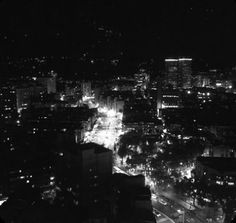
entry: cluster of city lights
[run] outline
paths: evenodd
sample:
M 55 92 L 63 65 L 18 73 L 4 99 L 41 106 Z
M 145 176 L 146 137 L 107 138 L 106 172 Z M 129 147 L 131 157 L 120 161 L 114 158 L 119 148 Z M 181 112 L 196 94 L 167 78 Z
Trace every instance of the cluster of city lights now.
M 122 113 L 116 113 L 114 110 L 110 109 L 105 108 L 107 107 L 102 108 L 98 107 L 98 112 L 104 116 L 99 118 L 98 118 L 97 122 L 94 126 L 92 131 L 88 132 L 85 133 L 85 137 L 84 141 L 87 142 L 93 142 L 102 145 L 107 148 L 113 150 L 115 145 L 117 142 L 119 138 L 123 133 L 122 128 Z

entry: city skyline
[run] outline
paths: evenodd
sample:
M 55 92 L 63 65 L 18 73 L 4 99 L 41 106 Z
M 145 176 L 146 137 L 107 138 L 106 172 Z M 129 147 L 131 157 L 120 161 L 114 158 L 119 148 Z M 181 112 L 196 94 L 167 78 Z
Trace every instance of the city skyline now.
M 209 223 L 233 223 L 236 219 L 236 31 L 236 1 L 188 0 L 143 1 L 127 0 L 80 0 L 73 2 L 62 0 L 25 0 L 21 1 L 7 0 L 0 0 L 0 223 L 50 223 L 54 222 L 61 223 Z

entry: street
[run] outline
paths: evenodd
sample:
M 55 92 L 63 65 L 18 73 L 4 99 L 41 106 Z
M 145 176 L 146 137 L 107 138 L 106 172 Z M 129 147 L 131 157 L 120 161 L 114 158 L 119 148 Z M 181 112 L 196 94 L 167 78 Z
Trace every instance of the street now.
M 151 184 L 152 192 L 152 200 L 154 211 L 156 218 L 157 222 L 164 222 L 168 223 L 173 222 L 183 222 L 196 223 L 201 223 L 206 222 L 199 218 L 195 212 L 195 207 L 176 197 L 174 193 L 169 191 L 167 192 L 160 191 L 157 187 L 153 186 L 152 179 L 146 176 L 146 184 L 150 186 Z M 114 151 L 114 147 L 117 142 L 119 138 L 123 133 L 122 128 L 122 114 L 118 113 L 118 114 L 109 112 L 105 113 L 101 113 L 94 126 L 92 131 L 86 133 L 85 137 L 84 142 L 93 142 L 101 145 Z M 140 174 L 140 172 L 136 173 L 128 170 L 126 166 L 121 166 L 120 162 L 116 162 L 119 160 L 118 154 L 114 152 L 114 161 L 113 172 L 117 173 L 121 173 L 129 175 Z
M 118 114 L 109 114 L 102 113 L 98 119 L 92 131 L 86 133 L 86 135 L 84 141 L 87 142 L 93 142 L 102 145 L 107 148 L 113 150 L 114 148 L 115 143 L 118 141 L 119 137 L 122 133 L 122 114 L 118 113 Z

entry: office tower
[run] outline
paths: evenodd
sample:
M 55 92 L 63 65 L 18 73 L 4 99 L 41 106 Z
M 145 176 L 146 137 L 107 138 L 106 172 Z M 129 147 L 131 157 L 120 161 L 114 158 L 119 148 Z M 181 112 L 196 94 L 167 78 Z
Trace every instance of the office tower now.
M 52 93 L 56 93 L 56 75 L 55 75 L 51 77 L 46 77 L 38 78 L 37 80 L 39 84 L 40 84 L 47 89 L 47 93 L 49 94 Z
M 168 85 L 172 85 L 173 88 L 178 88 L 180 89 L 185 88 L 183 89 L 191 87 L 192 68 L 191 67 L 192 63 L 192 59 L 190 58 L 180 58 L 176 59 L 165 59 L 165 66 L 166 84 Z
M 191 83 L 192 69 L 192 59 L 190 58 L 179 58 L 178 63 L 179 61 L 179 76 L 178 80 L 179 82 L 179 86 L 177 87 L 183 88 L 187 88 L 191 87 Z
M 165 59 L 165 75 L 166 83 L 167 85 L 171 85 L 174 87 L 172 88 L 177 88 L 178 82 L 179 73 L 177 72 L 179 72 L 178 65 L 178 59 Z
M 203 73 L 200 73 L 199 75 L 195 76 L 193 85 L 196 87 L 209 87 L 211 85 L 211 81 L 209 77 L 205 75 L 207 74 Z

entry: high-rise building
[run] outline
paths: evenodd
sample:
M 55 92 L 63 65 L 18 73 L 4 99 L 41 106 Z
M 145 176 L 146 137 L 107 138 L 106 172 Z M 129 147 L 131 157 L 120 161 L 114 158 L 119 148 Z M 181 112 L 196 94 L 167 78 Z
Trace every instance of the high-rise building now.
M 181 105 L 182 103 L 180 94 L 178 90 L 166 90 L 162 92 L 162 109 L 169 108 L 177 108 L 181 107 Z
M 174 59 L 165 59 L 165 68 L 166 84 L 168 85 L 172 85 L 174 89 L 175 88 L 187 88 L 191 87 L 192 67 L 191 68 L 192 60 L 191 58 L 176 58 Z
M 45 87 L 47 89 L 47 93 L 49 94 L 52 93 L 56 93 L 56 75 L 51 76 L 53 77 L 47 77 L 37 78 L 38 83 Z
M 209 77 L 204 73 L 202 74 L 201 72 L 200 74 L 194 77 L 194 81 L 193 85 L 196 87 L 210 87 L 211 83 L 211 81 Z
M 179 71 L 178 66 L 178 59 L 165 59 L 165 75 L 166 83 L 167 85 L 171 85 L 174 87 L 172 88 L 177 88 L 178 84 Z
M 83 192 L 82 199 L 82 204 L 90 204 L 90 205 L 98 203 L 102 199 L 102 195 L 104 187 L 109 179 L 111 178 L 112 174 L 112 151 L 101 146 L 93 143 L 89 143 L 78 146 L 78 156 L 79 160 L 78 160 L 80 167 L 81 171 L 81 175 L 79 177 L 81 180 L 81 188 Z
M 144 69 L 140 69 L 139 72 L 134 75 L 135 81 L 135 90 L 145 91 L 147 88 L 150 80 L 150 76 Z
M 183 88 L 187 88 L 191 87 L 192 68 L 192 59 L 190 58 L 180 58 L 178 59 L 179 65 L 179 76 L 178 80 L 179 82 L 178 87 Z
M 84 98 L 93 96 L 92 95 L 91 82 L 87 81 L 89 82 L 82 82 L 81 86 L 82 92 L 83 99 Z

